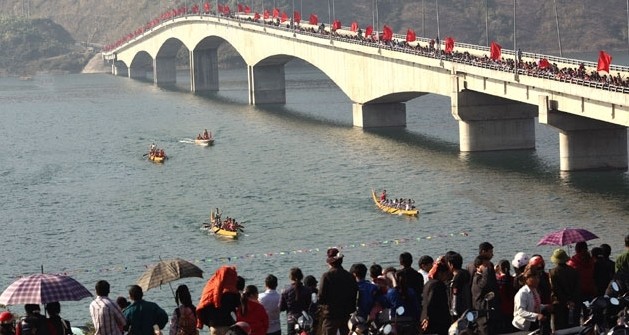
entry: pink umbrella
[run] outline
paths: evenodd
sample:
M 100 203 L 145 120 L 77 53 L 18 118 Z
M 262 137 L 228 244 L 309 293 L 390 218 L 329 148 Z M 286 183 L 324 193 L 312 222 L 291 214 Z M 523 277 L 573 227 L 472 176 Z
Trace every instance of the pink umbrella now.
M 599 237 L 594 234 L 586 229 L 572 228 L 564 228 L 564 229 L 550 233 L 546 235 L 539 241 L 537 245 L 553 245 L 562 246 L 571 244 L 591 240 Z
M 44 304 L 52 302 L 65 301 L 77 301 L 93 295 L 84 286 L 71 277 L 61 275 L 47 274 L 36 274 L 34 275 L 26 276 L 19 279 L 12 283 L 0 296 L 0 304 L 6 305 L 25 304 Z

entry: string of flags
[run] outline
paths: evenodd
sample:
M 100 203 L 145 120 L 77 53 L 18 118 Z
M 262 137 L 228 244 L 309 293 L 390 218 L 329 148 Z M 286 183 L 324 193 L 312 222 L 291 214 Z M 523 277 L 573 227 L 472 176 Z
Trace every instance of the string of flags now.
M 315 254 L 321 252 L 325 253 L 327 248 L 320 248 L 309 248 L 258 253 L 249 253 L 241 255 L 212 257 L 194 260 L 190 262 L 197 263 L 218 263 L 220 264 L 264 258 L 281 257 L 304 254 Z M 342 250 L 367 247 L 371 248 L 405 244 L 427 240 L 431 240 L 444 238 L 463 237 L 469 236 L 469 232 L 460 232 L 458 233 L 448 233 L 417 237 L 409 237 L 379 240 L 352 243 L 334 246 Z M 138 272 L 138 268 L 121 265 L 112 267 L 95 269 L 84 268 L 80 269 L 65 269 L 55 274 L 59 274 L 71 276 L 78 273 L 88 273 L 93 272 L 97 273 L 120 272 L 132 271 L 133 272 Z M 145 268 L 149 267 L 153 264 L 146 264 Z M 18 278 L 24 274 L 13 276 Z

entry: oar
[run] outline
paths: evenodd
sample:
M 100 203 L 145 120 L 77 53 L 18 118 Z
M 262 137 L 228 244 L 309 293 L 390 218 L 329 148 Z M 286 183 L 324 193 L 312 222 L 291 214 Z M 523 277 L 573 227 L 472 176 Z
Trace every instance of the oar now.
M 148 155 L 148 153 L 146 153 L 141 156 L 144 157 Z

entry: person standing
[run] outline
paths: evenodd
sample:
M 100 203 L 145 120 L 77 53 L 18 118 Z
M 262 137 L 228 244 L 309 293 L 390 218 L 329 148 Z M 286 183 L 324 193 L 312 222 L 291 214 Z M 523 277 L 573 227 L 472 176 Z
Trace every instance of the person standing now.
M 57 335 L 73 335 L 70 322 L 60 317 L 61 308 L 59 302 L 52 302 L 45 305 L 45 309 L 48 315 L 48 321 L 50 325 L 54 328 Z
M 549 270 L 549 274 L 551 286 L 552 316 L 552 329 L 555 331 L 572 327 L 578 325 L 579 321 L 578 313 L 580 304 L 580 292 L 579 275 L 577 271 L 566 264 L 569 258 L 566 252 L 562 249 L 555 249 L 552 254 L 550 260 L 556 266 Z
M 472 280 L 471 292 L 472 294 L 472 307 L 477 310 L 483 310 L 487 312 L 480 316 L 479 315 L 477 322 L 479 333 L 482 335 L 492 335 L 496 333 L 494 327 L 495 321 L 494 323 L 495 314 L 491 312 L 497 305 L 497 300 L 495 296 L 497 293 L 495 271 L 493 265 L 484 255 L 480 255 L 475 258 L 474 264 L 476 271 Z M 488 301 L 486 297 L 493 292 L 494 298 Z
M 589 301 L 595 297 L 596 293 L 596 288 L 594 280 L 594 262 L 588 250 L 587 242 L 577 242 L 575 246 L 575 255 L 568 260 L 567 264 L 578 271 L 579 277 L 580 291 L 581 299 Z
M 221 266 L 208 281 L 203 290 L 197 309 L 197 328 L 202 329 L 204 325 L 210 326 L 210 335 L 224 335 L 230 327 L 236 322 L 231 315 L 237 308 L 240 304 L 240 295 L 237 288 L 237 276 L 236 268 L 232 266 Z
M 418 262 L 418 272 L 422 275 L 423 279 L 423 284 L 427 283 L 430 279 L 429 276 L 429 272 L 433 267 L 434 263 L 434 259 L 430 256 L 428 255 L 425 255 L 421 256 Z M 422 289 L 423 291 L 423 286 Z
M 279 304 L 280 302 L 280 294 L 276 290 L 278 283 L 278 278 L 270 273 L 265 280 L 265 291 L 259 295 L 258 301 L 263 305 L 267 313 L 269 321 L 269 325 L 266 334 L 269 335 L 281 335 L 280 312 Z
M 42 315 L 40 311 L 40 306 L 37 304 L 25 304 L 24 308 L 26 315 L 19 320 L 16 327 L 16 335 L 57 335 L 54 328 L 48 321 L 45 316 Z
M 510 264 L 508 260 L 501 260 L 496 266 L 495 270 L 496 274 L 498 292 L 501 298 L 498 310 L 499 317 L 497 329 L 501 333 L 509 333 L 513 331 L 512 321 L 513 317 L 515 289 L 514 288 L 514 278 L 510 272 Z
M 196 315 L 196 308 L 193 304 L 189 290 L 186 285 L 179 285 L 175 293 L 175 300 L 177 307 L 173 312 L 170 323 L 169 335 L 198 335 L 198 331 L 196 327 L 197 320 Z
M 621 254 L 616 257 L 616 262 L 615 266 L 616 272 L 620 272 L 622 271 L 625 275 L 629 274 L 629 234 L 627 234 L 624 239 L 625 249 L 624 253 Z
M 266 335 L 269 325 L 269 319 L 265 308 L 258 301 L 258 288 L 254 285 L 247 285 L 244 290 L 241 297 L 241 304 L 237 311 L 237 322 L 247 322 L 250 326 L 250 335 Z
M 450 285 L 449 297 L 450 305 L 450 314 L 452 317 L 453 321 L 462 316 L 465 311 L 471 308 L 471 278 L 468 271 L 462 269 L 462 264 L 463 260 L 461 255 L 456 252 L 452 251 L 445 254 L 447 264 L 448 264 L 453 275 Z
M 415 316 L 418 321 L 421 313 L 422 299 L 422 294 L 424 289 L 425 279 L 422 275 L 420 270 L 419 272 L 412 268 L 412 264 L 413 260 L 412 255 L 408 252 L 404 252 L 399 255 L 399 264 L 403 267 L 397 271 L 405 273 L 406 284 L 409 288 L 413 289 L 415 296 L 417 300 L 418 311 L 418 315 Z M 431 267 L 433 262 L 432 258 L 429 256 L 422 256 L 419 261 L 420 268 L 425 262 L 427 257 Z
M 378 287 L 365 279 L 367 272 L 366 266 L 362 263 L 355 263 L 350 268 L 350 272 L 354 277 L 357 283 L 358 287 L 357 310 L 357 314 L 365 320 L 368 320 L 371 312 L 377 300 L 379 293 Z
M 388 289 L 384 302 L 386 307 L 390 309 L 389 316 L 391 320 L 395 320 L 397 335 L 414 335 L 419 334 L 420 318 L 421 314 L 416 295 L 413 289 L 408 286 L 407 276 L 408 272 L 399 271 L 395 272 L 388 272 L 386 276 L 391 277 L 392 287 Z M 400 316 L 397 312 L 399 307 L 403 307 L 404 311 Z
M 303 311 L 309 312 L 309 308 L 311 303 L 311 290 L 304 286 L 302 282 L 303 274 L 300 268 L 291 268 L 289 274 L 289 278 L 291 281 L 290 287 L 282 292 L 279 305 L 280 311 L 286 311 L 287 317 L 287 334 L 291 335 L 295 333 L 295 326 L 299 317 L 301 316 Z
M 520 330 L 529 331 L 540 329 L 540 335 L 546 335 L 550 334 L 550 330 L 548 317 L 542 313 L 543 304 L 541 302 L 541 298 L 537 290 L 540 278 L 539 273 L 533 268 L 527 268 L 520 277 L 524 284 L 516 294 L 514 298 L 513 326 Z
M 90 304 L 89 308 L 93 325 L 95 329 L 95 335 L 122 335 L 122 331 L 126 323 L 125 317 L 118 306 L 113 301 L 108 298 L 110 291 L 110 286 L 108 282 L 104 280 L 100 280 L 95 284 L 96 297 Z
M 324 306 L 323 315 L 323 335 L 336 335 L 338 330 L 342 334 L 349 334 L 348 322 L 351 313 L 355 311 L 356 307 L 356 298 L 358 290 L 358 286 L 353 276 L 342 267 L 343 256 L 337 248 L 331 248 L 327 250 L 327 263 L 330 269 L 322 275 L 319 293 L 319 303 Z
M 129 335 L 155 335 L 154 327 L 156 324 L 159 329 L 163 329 L 168 322 L 168 315 L 164 310 L 155 303 L 147 301 L 143 299 L 143 292 L 141 287 L 137 285 L 132 285 L 129 289 L 129 297 L 132 302 L 125 310 L 123 313 L 127 322 L 127 330 Z
M 425 334 L 433 334 L 444 335 L 448 334 L 448 329 L 451 323 L 451 319 L 449 313 L 449 308 L 446 282 L 450 280 L 452 275 L 448 266 L 443 263 L 437 263 L 433 278 L 428 281 L 424 287 L 423 297 L 424 299 L 424 305 L 421 314 L 421 325 L 422 329 Z

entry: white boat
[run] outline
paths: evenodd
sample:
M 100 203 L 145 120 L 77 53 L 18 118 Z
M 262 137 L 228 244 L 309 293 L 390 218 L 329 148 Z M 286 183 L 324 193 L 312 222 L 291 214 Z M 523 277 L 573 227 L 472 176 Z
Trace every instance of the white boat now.
M 208 138 L 210 139 L 195 139 L 194 142 L 197 145 L 204 146 L 208 146 L 213 144 L 214 140 L 213 138 Z

